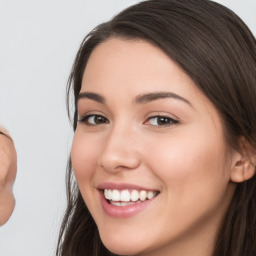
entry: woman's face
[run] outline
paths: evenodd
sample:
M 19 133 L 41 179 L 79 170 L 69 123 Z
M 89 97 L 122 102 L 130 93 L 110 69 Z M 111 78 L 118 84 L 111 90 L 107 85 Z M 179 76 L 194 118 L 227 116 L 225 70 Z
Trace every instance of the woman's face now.
M 84 72 L 78 104 L 79 121 L 75 133 L 72 150 L 72 161 L 75 174 L 82 196 L 97 225 L 102 241 L 110 251 L 123 255 L 187 255 L 201 255 L 198 250 L 205 256 L 211 249 L 213 239 L 234 192 L 234 186 L 230 182 L 230 174 L 232 167 L 232 154 L 225 142 L 221 120 L 217 110 L 176 63 L 169 58 L 158 48 L 143 40 L 126 40 L 111 38 L 97 47 L 93 52 Z

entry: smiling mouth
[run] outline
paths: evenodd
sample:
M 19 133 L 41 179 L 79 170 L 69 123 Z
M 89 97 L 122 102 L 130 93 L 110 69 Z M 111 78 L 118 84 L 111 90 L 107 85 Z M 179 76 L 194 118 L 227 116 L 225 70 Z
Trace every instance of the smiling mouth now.
M 123 190 L 119 190 L 113 189 L 115 190 L 109 189 L 104 189 L 103 192 L 105 198 L 109 204 L 116 206 L 124 206 L 133 205 L 139 203 L 150 200 L 157 196 L 160 193 L 157 191 L 135 190 L 129 190 L 127 189 Z

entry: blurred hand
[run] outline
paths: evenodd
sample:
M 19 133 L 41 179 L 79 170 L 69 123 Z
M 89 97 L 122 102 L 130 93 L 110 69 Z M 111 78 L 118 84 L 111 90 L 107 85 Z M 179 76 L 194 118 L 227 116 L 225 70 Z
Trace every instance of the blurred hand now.
M 5 134 L 0 134 L 0 226 L 7 222 L 13 211 L 15 203 L 15 201 L 12 190 L 16 175 L 17 167 L 17 157 L 15 148 L 12 140 L 7 131 L 0 127 L 0 132 Z

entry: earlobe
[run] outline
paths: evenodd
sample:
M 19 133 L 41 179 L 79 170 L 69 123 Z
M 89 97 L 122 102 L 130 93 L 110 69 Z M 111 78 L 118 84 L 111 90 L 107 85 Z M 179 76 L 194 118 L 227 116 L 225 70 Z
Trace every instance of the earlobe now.
M 240 183 L 250 179 L 255 175 L 256 168 L 255 166 L 256 156 L 255 151 L 249 143 L 243 138 L 240 139 L 241 150 L 242 152 L 241 153 L 237 152 L 235 154 L 233 157 L 234 162 L 232 166 L 231 175 L 231 181 L 236 183 Z

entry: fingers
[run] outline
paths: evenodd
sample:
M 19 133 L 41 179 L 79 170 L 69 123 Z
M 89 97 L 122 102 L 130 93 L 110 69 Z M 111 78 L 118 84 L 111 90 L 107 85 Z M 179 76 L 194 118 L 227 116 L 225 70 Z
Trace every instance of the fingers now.
M 0 225 L 2 225 L 8 220 L 11 215 L 13 211 L 15 202 L 12 190 L 16 175 L 17 169 L 17 156 L 13 141 L 10 136 L 5 130 L 1 129 L 0 132 Z
M 0 130 L 0 135 L 3 135 L 9 138 L 10 139 L 12 138 L 10 136 L 6 134 L 1 131 Z
M 1 135 L 5 136 L 11 140 L 12 140 L 11 136 L 10 135 L 6 129 L 0 126 L 0 135 Z

